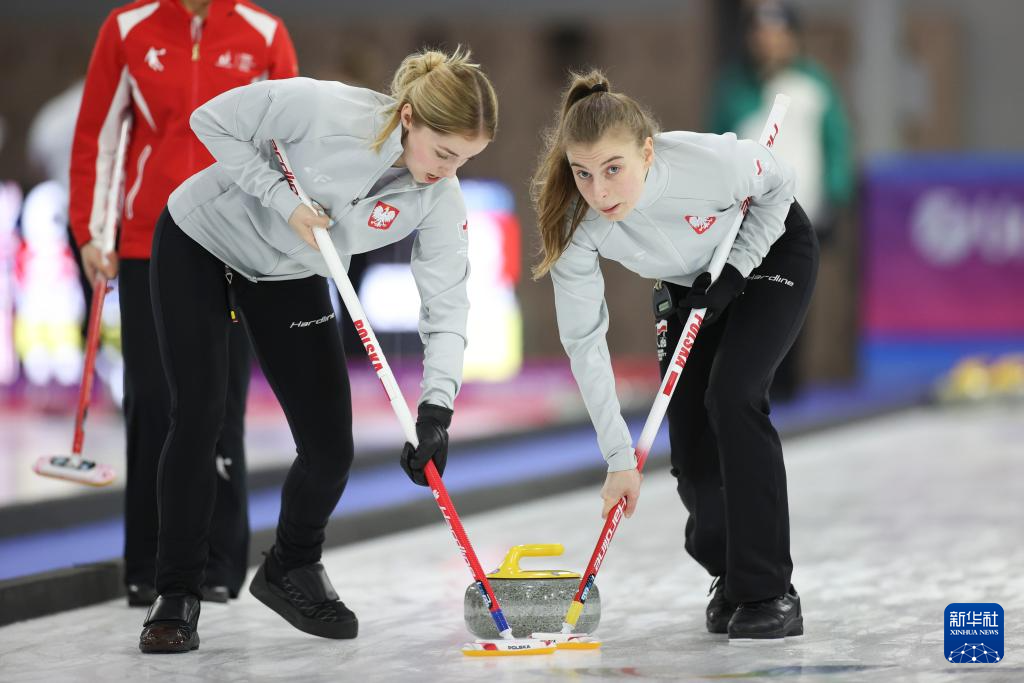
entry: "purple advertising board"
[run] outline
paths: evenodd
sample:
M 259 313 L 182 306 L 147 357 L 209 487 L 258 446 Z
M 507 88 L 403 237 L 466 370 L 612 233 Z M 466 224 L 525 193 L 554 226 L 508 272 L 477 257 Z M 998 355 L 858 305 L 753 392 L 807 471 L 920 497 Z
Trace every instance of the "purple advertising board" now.
M 862 369 L 868 376 L 896 372 L 935 376 L 966 355 L 1024 350 L 1024 157 L 948 155 L 919 155 L 878 159 L 866 165 L 862 220 L 863 250 L 861 289 Z
M 957 337 L 979 335 L 1024 336 L 1024 159 L 930 157 L 884 161 L 869 167 L 865 197 L 862 319 L 867 336 Z

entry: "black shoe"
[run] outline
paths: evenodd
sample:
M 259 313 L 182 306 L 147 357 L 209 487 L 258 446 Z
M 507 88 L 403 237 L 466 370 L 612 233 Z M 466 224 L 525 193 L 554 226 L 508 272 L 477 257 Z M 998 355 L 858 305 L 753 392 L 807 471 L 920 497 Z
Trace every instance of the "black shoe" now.
M 197 628 L 200 611 L 200 601 L 196 596 L 189 594 L 171 594 L 158 596 L 149 609 L 139 641 L 139 648 L 144 653 L 178 653 L 198 649 L 199 639 Z
M 728 626 L 729 639 L 774 639 L 803 635 L 803 623 L 800 599 L 795 589 L 791 585 L 789 591 L 783 595 L 764 600 L 739 604 Z
M 206 602 L 228 603 L 230 593 L 228 587 L 224 585 L 205 585 L 201 586 L 201 599 Z
M 709 633 L 718 634 L 725 634 L 729 632 L 729 622 L 737 607 L 737 603 L 733 603 L 726 598 L 725 594 L 724 577 L 716 577 L 710 586 L 708 594 L 712 596 L 706 608 L 706 627 Z
M 151 606 L 157 596 L 156 590 L 152 584 L 141 584 L 131 583 L 126 585 L 127 604 L 131 607 L 147 607 Z
M 286 571 L 279 567 L 272 548 L 249 585 L 250 593 L 298 629 L 307 633 L 325 638 L 340 639 L 356 638 L 358 630 L 358 622 L 355 614 L 340 601 L 321 563 L 316 563 Z

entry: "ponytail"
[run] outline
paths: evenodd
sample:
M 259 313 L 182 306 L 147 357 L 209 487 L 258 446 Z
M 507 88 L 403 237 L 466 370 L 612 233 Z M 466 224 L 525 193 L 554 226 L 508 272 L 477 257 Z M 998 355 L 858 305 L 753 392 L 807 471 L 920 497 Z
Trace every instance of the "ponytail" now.
M 389 113 L 387 122 L 373 142 L 373 149 L 379 152 L 390 135 L 400 124 L 401 110 L 406 103 L 411 105 L 415 122 L 442 134 L 457 134 L 469 137 L 481 135 L 493 140 L 497 126 L 497 97 L 489 80 L 477 64 L 471 62 L 471 53 L 459 47 L 451 54 L 436 50 L 427 50 L 407 56 L 400 65 L 393 77 L 390 92 L 396 103 Z

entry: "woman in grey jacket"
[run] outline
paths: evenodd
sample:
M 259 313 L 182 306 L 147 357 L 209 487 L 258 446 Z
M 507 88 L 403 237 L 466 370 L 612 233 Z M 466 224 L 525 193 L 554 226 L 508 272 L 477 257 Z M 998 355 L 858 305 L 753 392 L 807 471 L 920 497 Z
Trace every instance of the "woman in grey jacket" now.
M 610 92 L 607 79 L 597 71 L 572 79 L 533 184 L 544 253 L 534 275 L 552 274 L 559 331 L 608 465 L 602 517 L 624 496 L 627 516 L 635 509 L 641 481 L 629 432 L 620 412 L 605 336 L 609 323 L 599 256 L 611 259 L 644 277 L 660 280 L 674 296 L 675 311 L 657 325 L 659 357 L 664 374 L 690 308 L 708 309 L 669 408 L 672 471 L 688 516 L 685 549 L 716 579 L 706 615 L 708 630 L 735 638 L 776 638 L 803 633 L 799 597 L 790 582 L 792 570 L 785 471 L 779 439 L 769 417 L 768 389 L 776 367 L 802 326 L 816 277 L 819 250 L 808 220 L 794 199 L 793 173 L 766 148 L 730 134 L 720 136 L 685 132 L 659 133 L 650 115 L 629 96 Z M 713 253 L 749 196 L 750 206 L 721 275 L 713 284 L 707 271 Z
M 430 459 L 443 471 L 454 398 L 460 386 L 466 329 L 468 263 L 465 207 L 455 172 L 491 142 L 497 126 L 497 102 L 491 83 L 467 53 L 429 52 L 407 56 L 393 78 L 391 96 L 338 83 L 299 78 L 257 83 L 224 93 L 193 112 L 190 125 L 218 162 L 187 180 L 172 194 L 154 235 L 151 275 L 153 305 L 162 361 L 172 395 L 172 425 L 162 451 L 157 493 L 160 518 L 156 582 L 159 596 L 149 610 L 139 642 L 142 652 L 182 652 L 198 648 L 199 599 L 215 485 L 214 447 L 224 410 L 228 332 L 233 322 L 244 321 L 264 372 L 286 414 L 298 452 L 285 482 L 276 539 L 250 586 L 250 592 L 302 631 L 328 638 L 351 638 L 357 635 L 357 618 L 339 599 L 319 562 L 326 524 L 343 491 L 353 456 L 351 400 L 343 350 L 325 280 L 328 270 L 311 234 L 314 227 L 326 227 L 342 258 L 392 244 L 417 230 L 411 265 L 421 298 L 420 331 L 426 352 L 417 424 L 418 450 L 407 444 L 400 461 L 411 479 L 426 486 L 423 468 Z M 270 150 L 274 138 L 285 145 L 299 183 L 324 210 L 319 216 L 293 194 Z

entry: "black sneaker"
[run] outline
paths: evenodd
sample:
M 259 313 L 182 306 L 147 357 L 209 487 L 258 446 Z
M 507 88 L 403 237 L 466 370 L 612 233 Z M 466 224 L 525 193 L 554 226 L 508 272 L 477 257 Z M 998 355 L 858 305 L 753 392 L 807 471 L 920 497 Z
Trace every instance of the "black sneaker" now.
M 777 639 L 786 637 L 803 635 L 803 624 L 800 598 L 792 584 L 787 593 L 770 599 L 739 604 L 728 626 L 729 639 Z
M 325 638 L 340 639 L 356 638 L 358 630 L 358 622 L 355 614 L 340 601 L 321 563 L 316 563 L 286 571 L 280 569 L 272 549 L 255 575 L 249 587 L 251 594 L 269 607 L 298 629 L 307 633 Z
M 189 594 L 158 595 L 149 610 L 140 636 L 139 647 L 143 653 L 179 653 L 199 649 L 199 638 L 197 630 L 200 609 L 200 601 L 196 596 Z
M 725 634 L 729 632 L 729 622 L 737 607 L 737 603 L 730 602 L 725 595 L 724 576 L 713 579 L 707 595 L 712 596 L 706 608 L 706 627 L 709 633 L 718 634 Z

